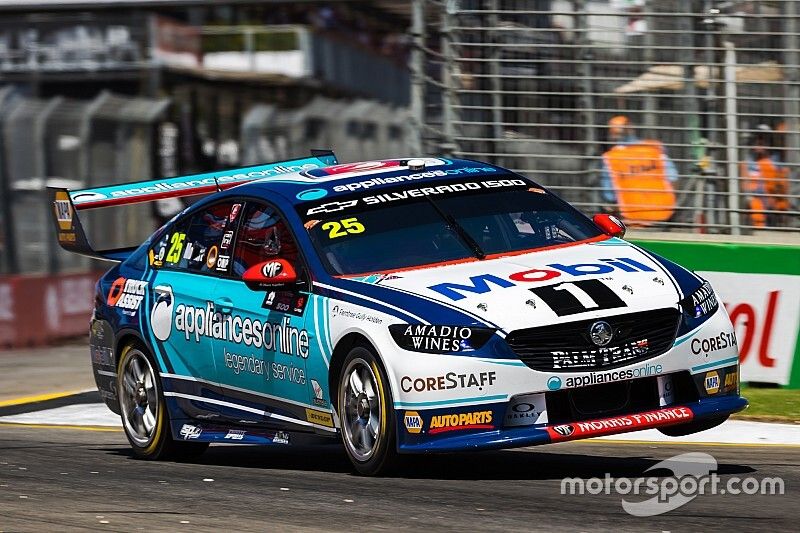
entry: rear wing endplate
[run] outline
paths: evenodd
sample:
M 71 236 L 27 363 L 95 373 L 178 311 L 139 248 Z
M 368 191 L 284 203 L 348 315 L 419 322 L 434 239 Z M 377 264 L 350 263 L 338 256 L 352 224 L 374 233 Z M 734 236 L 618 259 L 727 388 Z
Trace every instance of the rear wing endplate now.
M 50 188 L 57 238 L 61 247 L 68 251 L 98 259 L 120 262 L 126 259 L 137 247 L 99 251 L 94 249 L 88 240 L 78 216 L 78 211 L 148 202 L 162 199 L 186 197 L 211 193 L 232 188 L 241 184 L 265 178 L 274 178 L 279 181 L 282 175 L 338 164 L 332 151 L 312 150 L 312 157 L 270 163 L 263 165 L 185 176 L 104 186 L 71 191 L 64 188 Z

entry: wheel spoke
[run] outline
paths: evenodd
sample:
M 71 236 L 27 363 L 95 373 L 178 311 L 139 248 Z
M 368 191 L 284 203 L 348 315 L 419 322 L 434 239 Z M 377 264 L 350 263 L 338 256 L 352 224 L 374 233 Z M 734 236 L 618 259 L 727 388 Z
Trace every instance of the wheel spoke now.
M 381 422 L 377 416 L 371 416 L 367 427 L 370 433 L 373 438 L 377 438 L 379 423 Z
M 350 375 L 349 383 L 352 390 L 357 394 L 361 394 L 363 391 L 363 383 L 359 375 L 357 370 L 354 370 Z
M 135 357 L 132 361 L 131 367 L 133 370 L 134 376 L 137 382 L 142 381 L 145 373 L 142 367 L 142 363 L 140 357 Z
M 355 437 L 361 431 L 362 425 L 359 418 L 356 418 L 350 422 L 350 430 L 351 434 Z
M 136 404 L 132 403 L 128 409 L 126 413 L 126 417 L 132 424 L 135 420 L 135 412 L 137 408 Z
M 140 436 L 146 436 L 147 432 L 144 425 L 143 415 L 142 408 L 138 407 L 134 409 L 134 428 Z
M 371 377 L 367 373 L 363 382 L 364 384 L 364 391 L 366 395 L 370 401 L 376 397 L 375 390 Z
M 373 415 L 375 415 L 380 412 L 380 399 L 378 395 L 376 395 L 371 398 L 368 398 L 369 401 L 370 411 Z
M 361 430 L 360 435 L 361 440 L 363 445 L 364 445 L 365 451 L 369 451 L 373 448 L 375 440 L 373 436 L 370 432 L 366 424 Z
M 154 411 L 158 404 L 156 391 L 154 388 L 146 389 L 147 403 Z
M 132 373 L 129 366 L 123 374 L 123 383 L 125 387 L 126 392 L 130 394 L 135 393 L 136 389 L 136 380 Z
M 149 409 L 144 411 L 143 418 L 143 422 L 146 433 L 148 435 L 150 434 L 155 426 L 156 421 L 153 411 L 152 413 Z

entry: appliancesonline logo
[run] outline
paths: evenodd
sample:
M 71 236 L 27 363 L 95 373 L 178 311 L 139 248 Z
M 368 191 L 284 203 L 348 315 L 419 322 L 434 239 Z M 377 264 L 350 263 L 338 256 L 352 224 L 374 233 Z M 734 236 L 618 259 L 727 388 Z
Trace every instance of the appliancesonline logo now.
M 310 163 L 295 165 L 278 165 L 273 167 L 229 175 L 212 176 L 194 179 L 166 180 L 145 186 L 126 189 L 119 189 L 111 192 L 112 197 L 134 196 L 161 193 L 181 189 L 188 189 L 214 186 L 218 183 L 221 184 L 241 182 L 307 170 L 320 167 L 319 165 Z
M 172 318 L 174 306 L 174 300 L 172 287 L 167 285 L 162 285 L 154 287 L 153 291 L 156 295 L 155 300 L 150 317 L 150 323 L 153 334 L 158 340 L 164 342 L 169 338 L 172 328 Z
M 194 190 L 196 193 L 215 190 L 217 184 L 221 185 L 242 183 L 258 179 L 272 177 L 320 168 L 320 164 L 313 158 L 280 164 L 268 165 L 241 170 L 235 173 L 228 174 L 220 173 L 180 177 L 134 184 L 104 187 L 93 190 L 79 191 L 70 194 L 72 200 L 75 205 L 101 201 L 110 198 L 119 198 L 158 195 L 175 196 L 167 194 L 174 191 L 187 190 Z
M 319 199 L 324 197 L 328 194 L 327 190 L 318 188 L 309 189 L 299 192 L 296 196 L 297 199 L 303 201 L 309 201 Z
M 611 371 L 602 373 L 590 373 L 579 375 L 572 375 L 562 379 L 556 375 L 548 379 L 547 385 L 549 390 L 558 390 L 563 386 L 567 388 L 572 388 L 640 378 L 658 375 L 663 372 L 663 367 L 659 364 L 645 364 L 638 367 Z
M 199 344 L 201 337 L 207 337 L 228 342 L 305 358 L 309 356 L 309 336 L 307 330 L 292 326 L 289 317 L 285 316 L 281 322 L 262 321 L 233 314 L 224 314 L 215 311 L 213 302 L 208 302 L 206 307 L 202 308 L 181 304 L 175 306 L 171 287 L 161 286 L 154 289 L 158 294 L 151 315 L 151 328 L 155 337 L 164 343 L 171 336 L 173 327 L 177 331 L 182 332 L 186 341 L 192 339 Z

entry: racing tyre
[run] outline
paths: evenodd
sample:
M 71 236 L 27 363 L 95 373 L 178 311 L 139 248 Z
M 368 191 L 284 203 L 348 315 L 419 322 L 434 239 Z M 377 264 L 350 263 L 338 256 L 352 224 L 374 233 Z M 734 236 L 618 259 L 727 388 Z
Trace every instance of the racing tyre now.
M 155 460 L 171 458 L 178 459 L 188 459 L 201 455 L 207 448 L 209 443 L 181 442 L 172 439 L 168 415 L 155 362 L 148 350 L 138 342 L 133 342 L 124 346 L 121 352 L 118 369 L 117 386 L 119 405 L 123 428 L 135 456 L 144 459 Z
M 675 437 L 683 436 L 707 430 L 717 426 L 721 424 L 727 420 L 730 416 L 726 415 L 721 417 L 712 418 L 700 421 L 663 427 L 657 429 L 662 433 L 668 436 Z
M 367 348 L 359 346 L 352 349 L 344 360 L 338 383 L 338 413 L 345 450 L 358 473 L 365 475 L 376 475 L 389 472 L 396 466 L 398 457 L 396 445 L 396 427 L 391 393 L 385 373 L 377 357 Z

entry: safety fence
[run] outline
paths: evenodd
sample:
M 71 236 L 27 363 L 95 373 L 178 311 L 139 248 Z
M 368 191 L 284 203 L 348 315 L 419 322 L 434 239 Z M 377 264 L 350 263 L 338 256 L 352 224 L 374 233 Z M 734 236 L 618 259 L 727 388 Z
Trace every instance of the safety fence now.
M 268 104 L 257 105 L 250 108 L 243 117 L 241 131 L 242 164 L 255 164 L 308 154 L 311 149 L 333 148 L 341 162 L 398 157 L 413 154 L 410 141 L 413 136 L 413 130 L 407 108 L 390 106 L 371 100 L 336 100 L 318 96 L 302 107 L 294 110 L 281 108 Z
M 719 294 L 735 328 L 741 364 L 741 381 L 775 384 L 800 390 L 800 246 L 665 241 L 637 239 L 636 243 L 653 252 L 675 261 L 709 280 Z M 713 352 L 703 352 L 702 341 L 696 344 L 697 354 L 713 357 Z M 708 331 L 709 338 L 717 333 Z
M 607 211 L 619 213 L 631 224 L 662 230 L 738 234 L 771 229 L 799 235 L 800 223 L 800 0 L 781 0 L 765 2 L 682 0 L 414 0 L 412 6 L 412 112 L 421 150 L 491 161 L 537 179 L 588 212 Z
M 62 251 L 56 242 L 47 195 L 47 186 L 63 186 L 72 189 L 165 177 L 191 171 L 209 171 L 217 168 L 203 168 L 194 161 L 181 158 L 182 138 L 191 136 L 171 119 L 176 115 L 175 105 L 168 99 L 135 98 L 103 93 L 92 100 L 76 100 L 60 97 L 41 99 L 20 96 L 11 85 L 0 89 L 0 274 L 76 272 L 90 268 L 90 260 Z M 335 148 L 342 162 L 389 157 L 411 153 L 409 142 L 411 131 L 407 110 L 368 100 L 337 100 L 318 96 L 302 107 L 295 109 L 280 108 L 270 104 L 257 104 L 244 111 L 238 139 L 223 142 L 214 138 L 219 152 L 227 150 L 236 155 L 226 160 L 230 167 L 257 164 L 307 155 L 311 149 Z M 143 241 L 162 223 L 182 208 L 168 202 L 95 211 L 81 215 L 90 238 L 98 249 L 135 245 Z
M 45 100 L 21 96 L 10 86 L 0 89 L 0 217 L 3 237 L 0 241 L 0 273 L 30 273 L 84 270 L 90 267 L 88 260 L 60 250 L 56 242 L 47 190 L 47 186 L 64 186 L 73 189 L 100 184 L 152 179 L 157 169 L 156 125 L 164 119 L 168 101 L 126 97 L 105 93 L 88 102 L 58 97 Z M 145 238 L 153 229 L 149 208 L 137 207 L 118 212 L 99 211 L 86 218 L 86 224 L 96 243 L 108 247 L 119 247 Z

